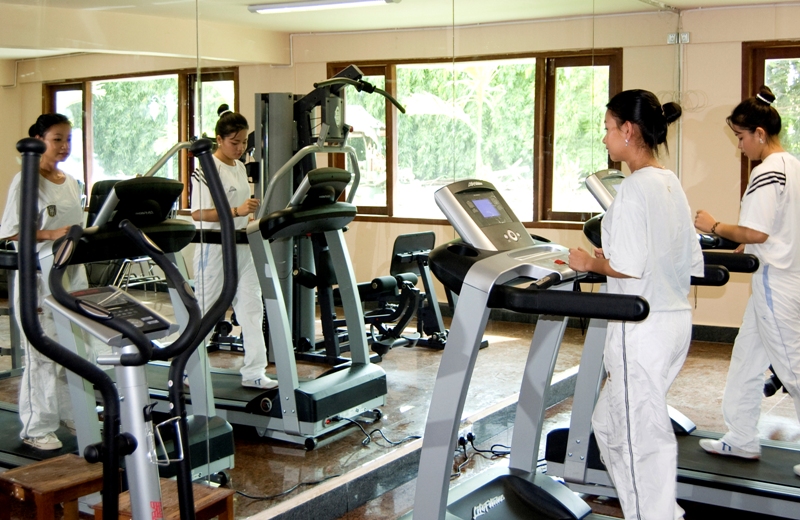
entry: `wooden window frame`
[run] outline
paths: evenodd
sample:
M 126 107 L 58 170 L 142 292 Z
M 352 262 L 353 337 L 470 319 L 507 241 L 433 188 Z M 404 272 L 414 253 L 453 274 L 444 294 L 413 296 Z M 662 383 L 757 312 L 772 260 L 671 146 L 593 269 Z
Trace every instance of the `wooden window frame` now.
M 178 75 L 178 137 L 180 141 L 186 141 L 194 137 L 190 122 L 194 120 L 194 88 L 198 73 L 196 69 L 171 69 L 173 70 L 152 71 L 129 74 L 70 79 L 43 85 L 43 113 L 52 112 L 55 106 L 55 97 L 57 92 L 67 90 L 82 90 L 83 94 L 84 164 L 84 181 L 87 187 L 92 185 L 92 161 L 85 159 L 93 156 L 92 120 L 91 116 L 92 110 L 91 102 L 92 82 L 128 79 L 140 77 Z M 203 69 L 200 73 L 200 80 L 229 79 L 234 80 L 234 110 L 238 110 L 239 86 L 238 67 L 226 68 Z M 185 185 L 180 200 L 180 208 L 187 209 L 189 202 L 189 176 L 194 167 L 187 150 L 180 150 L 179 155 L 179 180 Z M 87 193 L 87 202 L 91 193 Z
M 536 78 L 535 83 L 536 97 L 534 115 L 534 136 L 533 150 L 534 158 L 533 221 L 524 223 L 526 227 L 537 228 L 578 229 L 582 227 L 582 219 L 589 219 L 593 213 L 552 213 L 548 216 L 545 210 L 551 199 L 552 177 L 552 139 L 548 139 L 554 124 L 555 81 L 547 81 L 546 67 L 548 63 L 579 63 L 583 65 L 609 65 L 609 93 L 611 97 L 622 90 L 622 62 L 623 52 L 621 48 L 515 54 L 485 55 L 443 59 L 411 60 L 389 60 L 377 62 L 332 62 L 327 65 L 328 78 L 350 65 L 355 64 L 367 75 L 384 75 L 386 79 L 386 91 L 396 98 L 396 65 L 456 62 L 528 58 L 536 58 Z M 397 181 L 395 173 L 397 169 L 397 123 L 396 109 L 387 101 L 386 119 L 387 153 L 386 206 L 360 206 L 357 220 L 366 221 L 425 224 L 446 224 L 444 219 L 421 219 L 393 216 L 394 185 Z M 344 167 L 344 159 L 339 153 L 329 159 L 334 166 Z M 609 167 L 619 168 L 619 163 L 609 162 Z

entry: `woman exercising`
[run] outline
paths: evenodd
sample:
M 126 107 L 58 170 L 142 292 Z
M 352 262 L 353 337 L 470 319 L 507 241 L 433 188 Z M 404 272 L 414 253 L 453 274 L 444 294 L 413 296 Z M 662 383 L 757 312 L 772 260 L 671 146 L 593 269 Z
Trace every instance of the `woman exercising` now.
M 244 339 L 244 363 L 241 369 L 242 385 L 266 390 L 276 388 L 279 384 L 266 376 L 265 371 L 268 362 L 262 326 L 263 314 L 263 299 L 249 247 L 240 243 L 237 247 L 238 287 L 233 302 L 234 311 L 241 326 Z M 243 228 L 248 224 L 249 217 L 258 207 L 258 201 L 250 197 L 250 190 L 244 165 L 239 159 L 244 152 L 247 142 L 248 124 L 243 115 L 230 111 L 228 105 L 224 104 L 218 108 L 219 119 L 215 129 L 217 148 L 213 155 L 234 219 L 236 229 Z M 203 243 L 195 249 L 194 264 L 197 297 L 204 312 L 210 307 L 222 290 L 223 277 L 222 266 L 222 250 L 220 245 Z M 219 216 L 215 208 L 201 169 L 197 168 L 192 176 L 192 195 L 191 206 L 193 220 L 200 222 L 201 229 L 219 229 Z
M 654 93 L 642 90 L 628 90 L 615 95 L 607 105 L 604 143 L 612 160 L 625 162 L 632 173 L 617 188 L 618 192 L 602 222 L 602 249 L 596 249 L 594 258 L 581 248 L 570 249 L 569 266 L 578 271 L 590 271 L 608 276 L 608 293 L 642 295 L 650 304 L 650 314 L 640 323 L 612 322 L 608 324 L 604 360 L 608 377 L 599 397 L 592 419 L 593 428 L 600 452 L 616 488 L 625 519 L 670 520 L 683 518 L 683 511 L 676 502 L 677 446 L 667 409 L 666 396 L 686 357 L 691 339 L 692 313 L 688 298 L 691 276 L 703 276 L 703 259 L 692 221 L 692 214 L 679 180 L 673 172 L 662 167 L 657 158 L 658 146 L 666 142 L 668 125 L 680 117 L 682 108 L 674 102 L 661 105 Z
M 781 117 L 773 105 L 776 97 L 768 87 L 762 86 L 757 95 L 741 102 L 726 120 L 738 140 L 738 147 L 749 159 L 763 161 L 752 172 L 742 200 L 738 224 L 721 223 L 705 210 L 697 211 L 695 225 L 701 231 L 713 233 L 744 245 L 744 251 L 758 257 L 760 266 L 751 279 L 752 290 L 734 346 L 722 403 L 723 415 L 728 431 L 721 440 L 702 439 L 699 444 L 706 452 L 757 460 L 761 454 L 757 425 L 760 416 L 764 373 L 770 364 L 790 395 L 800 417 L 800 225 L 800 161 L 782 148 L 780 141 Z M 800 477 L 800 464 L 793 471 Z
M 83 225 L 83 208 L 81 202 L 81 189 L 76 179 L 58 169 L 58 164 L 70 156 L 72 124 L 66 116 L 59 114 L 42 114 L 29 129 L 29 136 L 45 141 L 46 149 L 41 157 L 39 185 L 39 223 L 36 235 L 39 251 L 47 242 L 62 238 L 73 225 Z M 71 403 L 64 368 L 37 351 L 22 335 L 21 341 L 25 356 L 25 367 L 22 377 L 19 400 L 19 413 L 23 427 L 20 435 L 24 443 L 41 450 L 57 450 L 63 446 L 55 433 L 61 422 L 74 431 Z M 15 241 L 19 232 L 19 209 L 21 182 L 21 174 L 17 173 L 10 186 L 0 228 L 0 238 Z M 68 267 L 66 289 L 75 290 L 88 287 L 85 269 L 81 265 Z M 53 339 L 57 336 L 51 310 L 40 302 L 40 317 L 44 332 Z M 15 305 L 15 318 L 20 322 L 18 272 L 14 271 L 14 298 Z M 44 282 L 40 275 L 38 283 L 40 301 L 44 296 Z

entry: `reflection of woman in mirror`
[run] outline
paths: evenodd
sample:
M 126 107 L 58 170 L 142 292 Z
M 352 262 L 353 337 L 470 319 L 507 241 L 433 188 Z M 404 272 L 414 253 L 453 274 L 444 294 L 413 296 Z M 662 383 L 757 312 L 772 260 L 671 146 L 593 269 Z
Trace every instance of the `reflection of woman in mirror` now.
M 653 93 L 642 90 L 628 90 L 615 95 L 607 105 L 604 142 L 612 161 L 624 161 L 632 172 L 617 188 L 617 194 L 602 221 L 602 248 L 595 251 L 595 258 L 582 249 L 571 249 L 569 265 L 575 270 L 596 272 L 607 276 L 609 293 L 641 295 L 649 302 L 650 314 L 640 323 L 608 322 L 604 361 L 608 376 L 595 408 L 592 423 L 600 452 L 616 488 L 625 518 L 679 519 L 684 515 L 676 500 L 677 445 L 667 407 L 666 396 L 686 357 L 691 339 L 692 313 L 689 298 L 691 275 L 703 276 L 703 258 L 693 225 L 691 210 L 678 178 L 673 172 L 661 166 L 657 158 L 658 146 L 666 142 L 668 125 L 681 116 L 681 107 L 674 103 L 661 104 Z
M 29 131 L 29 136 L 45 141 L 46 149 L 41 157 L 39 185 L 39 223 L 36 235 L 40 251 L 44 242 L 63 237 L 72 225 L 83 225 L 83 208 L 81 204 L 81 192 L 78 182 L 57 167 L 70 155 L 72 126 L 68 118 L 60 114 L 42 114 Z M 55 433 L 61 422 L 75 432 L 65 371 L 62 367 L 40 353 L 30 345 L 23 335 L 20 339 L 25 353 L 25 367 L 20 388 L 19 411 L 23 428 L 20 435 L 26 444 L 42 450 L 58 450 L 63 446 Z M 0 238 L 16 241 L 19 230 L 19 206 L 21 182 L 21 174 L 17 174 L 11 182 L 0 228 Z M 88 287 L 83 266 L 72 266 L 67 269 L 68 289 L 73 290 Z M 40 302 L 42 328 L 49 337 L 57 338 L 51 311 Z M 19 304 L 18 283 L 14 283 L 14 302 L 18 321 Z M 40 277 L 39 284 L 41 301 L 43 281 Z M 14 271 L 15 282 L 18 273 Z
M 761 450 L 757 427 L 760 416 L 764 373 L 770 364 L 790 395 L 800 417 L 800 294 L 800 161 L 784 150 L 780 143 L 781 117 L 772 104 L 776 98 L 768 87 L 762 86 L 757 95 L 741 102 L 726 120 L 738 140 L 738 147 L 752 161 L 762 161 L 752 171 L 741 202 L 738 224 L 721 223 L 705 210 L 697 211 L 695 224 L 699 230 L 713 233 L 741 244 L 744 251 L 758 257 L 760 266 L 751 279 L 752 292 L 734 346 L 722 403 L 723 415 L 728 431 L 721 440 L 702 439 L 699 444 L 707 452 L 750 459 L 759 459 Z M 793 471 L 800 477 L 800 464 Z
M 277 388 L 277 382 L 266 376 L 267 357 L 262 325 L 263 315 L 262 295 L 249 246 L 241 243 L 237 248 L 238 278 L 237 292 L 232 303 L 237 320 L 241 326 L 244 343 L 244 363 L 240 371 L 243 386 L 265 389 Z M 213 155 L 234 219 L 234 225 L 238 230 L 246 227 L 250 215 L 258 209 L 258 201 L 252 198 L 244 164 L 239 159 L 244 153 L 247 142 L 248 124 L 243 115 L 230 111 L 228 105 L 224 104 L 218 108 L 219 119 L 215 129 L 217 148 Z M 194 267 L 197 298 L 205 313 L 221 292 L 223 280 L 221 245 L 203 243 L 195 248 Z M 200 222 L 200 228 L 219 229 L 219 217 L 201 169 L 197 168 L 192 176 L 192 188 L 191 207 L 193 220 Z

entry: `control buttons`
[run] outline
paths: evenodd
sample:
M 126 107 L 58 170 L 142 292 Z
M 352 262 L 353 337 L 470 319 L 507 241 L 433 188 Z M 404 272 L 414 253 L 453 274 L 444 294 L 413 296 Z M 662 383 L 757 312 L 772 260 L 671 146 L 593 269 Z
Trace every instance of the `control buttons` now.
M 505 239 L 515 241 L 515 242 L 519 240 L 520 235 L 517 233 L 511 230 L 507 230 L 507 232 L 503 235 Z
M 555 264 L 562 265 L 566 265 L 566 262 L 560 259 L 555 259 L 554 262 Z

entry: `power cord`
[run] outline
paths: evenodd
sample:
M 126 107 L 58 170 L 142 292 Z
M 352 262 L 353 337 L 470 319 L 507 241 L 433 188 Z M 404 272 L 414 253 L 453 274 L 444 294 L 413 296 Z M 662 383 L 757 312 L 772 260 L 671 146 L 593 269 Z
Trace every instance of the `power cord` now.
M 474 443 L 476 439 L 475 435 L 471 432 L 467 432 L 466 439 L 472 447 L 475 452 L 483 454 L 487 453 L 491 453 L 492 458 L 508 456 L 510 453 L 510 447 L 499 443 L 494 444 L 487 450 L 480 449 L 475 446 Z
M 457 452 L 454 459 L 455 472 L 450 474 L 450 479 L 452 480 L 461 476 L 462 472 L 461 470 L 470 462 L 471 458 L 467 451 L 468 449 L 468 442 L 463 436 L 458 438 L 458 445 Z M 464 461 L 456 465 L 455 457 L 457 457 L 462 454 L 462 449 L 463 451 Z
M 372 435 L 377 433 L 391 446 L 396 446 L 401 444 L 410 440 L 420 439 L 422 436 L 416 435 L 407 436 L 398 441 L 393 441 L 387 438 L 381 429 L 377 428 L 369 432 L 357 421 L 345 417 L 337 416 L 331 419 L 334 420 L 340 420 L 349 422 L 359 427 L 359 428 L 366 437 L 361 442 L 364 446 L 368 445 L 372 440 Z
M 301 487 L 317 485 L 333 478 L 341 476 L 341 474 L 334 474 L 315 481 L 301 482 L 284 491 L 277 494 L 261 496 L 251 495 L 242 491 L 236 490 L 236 493 L 244 497 L 255 500 L 272 500 L 289 494 Z

